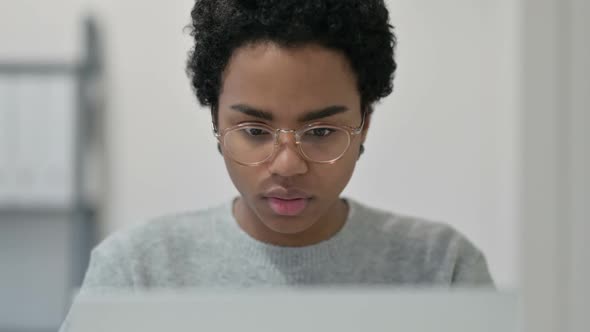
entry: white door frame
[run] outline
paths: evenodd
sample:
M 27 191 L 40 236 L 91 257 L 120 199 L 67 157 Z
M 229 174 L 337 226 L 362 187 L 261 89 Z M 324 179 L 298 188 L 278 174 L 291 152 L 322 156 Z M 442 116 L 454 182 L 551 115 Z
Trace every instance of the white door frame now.
M 590 329 L 590 245 L 590 77 L 590 2 L 586 0 L 522 0 L 522 90 L 523 94 L 521 123 L 522 127 L 522 221 L 522 289 L 524 297 L 525 330 L 530 332 L 557 331 L 581 332 Z

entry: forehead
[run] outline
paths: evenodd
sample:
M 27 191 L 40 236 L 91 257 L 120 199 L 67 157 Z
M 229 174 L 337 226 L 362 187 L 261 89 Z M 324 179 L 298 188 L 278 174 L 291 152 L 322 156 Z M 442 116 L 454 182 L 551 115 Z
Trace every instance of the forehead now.
M 315 45 L 309 45 L 293 48 L 284 48 L 272 43 L 260 43 L 239 48 L 235 51 L 223 75 L 222 87 L 219 100 L 220 114 L 228 111 L 228 107 L 234 104 L 246 104 L 271 111 L 277 118 L 295 116 L 310 109 L 315 109 L 333 105 L 343 105 L 356 110 L 360 107 L 360 97 L 357 86 L 356 78 L 345 56 L 337 52 Z

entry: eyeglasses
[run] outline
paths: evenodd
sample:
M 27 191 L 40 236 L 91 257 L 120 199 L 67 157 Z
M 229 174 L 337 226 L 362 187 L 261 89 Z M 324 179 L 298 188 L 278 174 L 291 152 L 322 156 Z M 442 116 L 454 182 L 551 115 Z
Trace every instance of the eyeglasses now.
M 255 123 L 244 123 L 224 129 L 220 133 L 214 128 L 214 134 L 218 141 L 224 148 L 229 157 L 239 164 L 246 166 L 257 166 L 271 159 L 277 151 L 280 144 L 279 139 L 280 133 L 294 133 L 295 139 L 300 155 L 305 159 L 312 162 L 326 164 L 333 164 L 344 155 L 349 147 L 353 137 L 360 134 L 364 126 L 365 118 L 364 113 L 360 127 L 339 126 L 317 122 L 308 124 L 297 130 L 274 128 L 265 124 Z

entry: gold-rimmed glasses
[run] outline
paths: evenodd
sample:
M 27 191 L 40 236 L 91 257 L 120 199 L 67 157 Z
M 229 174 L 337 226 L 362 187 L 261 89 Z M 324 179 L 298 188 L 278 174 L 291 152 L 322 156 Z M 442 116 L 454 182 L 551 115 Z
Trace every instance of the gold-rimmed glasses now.
M 224 147 L 224 151 L 234 161 L 245 166 L 257 166 L 273 158 L 280 145 L 279 137 L 281 133 L 293 133 L 298 151 L 303 158 L 312 162 L 326 164 L 332 164 L 342 157 L 348 149 L 354 136 L 361 134 L 365 121 L 364 113 L 359 127 L 342 126 L 318 122 L 307 124 L 297 130 L 277 128 L 264 124 L 255 122 L 242 123 L 225 129 L 220 132 L 214 129 L 214 134 L 220 144 Z

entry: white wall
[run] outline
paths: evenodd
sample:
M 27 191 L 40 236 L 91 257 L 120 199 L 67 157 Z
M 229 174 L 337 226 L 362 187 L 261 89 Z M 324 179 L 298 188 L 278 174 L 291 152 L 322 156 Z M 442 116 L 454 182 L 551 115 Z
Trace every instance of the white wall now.
M 395 92 L 377 107 L 365 154 L 348 191 L 352 195 L 382 207 L 450 223 L 466 234 L 486 253 L 493 275 L 499 285 L 512 287 L 517 284 L 518 200 L 517 176 L 518 168 L 518 67 L 518 4 L 512 0 L 492 1 L 455 0 L 435 1 L 389 0 L 391 16 L 399 38 L 398 53 L 399 71 L 395 81 Z
M 392 22 L 397 28 L 399 70 L 394 94 L 377 107 L 365 152 L 346 194 L 375 206 L 451 223 L 473 240 L 487 255 L 493 275 L 500 286 L 517 286 L 518 192 L 518 84 L 518 3 L 510 0 L 487 1 L 462 0 L 434 1 L 390 0 Z M 0 22 L 12 29 L 0 29 L 0 54 L 52 54 L 56 48 L 70 54 L 68 43 L 46 44 L 46 31 L 64 32 L 66 41 L 77 40 L 72 32 L 75 15 L 91 7 L 101 20 L 106 44 L 108 109 L 107 123 L 110 154 L 105 231 L 109 232 L 135 223 L 144 222 L 155 216 L 182 210 L 201 208 L 227 199 L 235 193 L 214 143 L 208 111 L 197 106 L 184 73 L 184 65 L 191 38 L 182 31 L 188 22 L 192 0 L 172 1 L 118 0 L 57 0 L 50 2 L 8 0 L 0 3 Z
M 83 6 L 81 0 L 63 0 L 48 2 L 42 2 L 31 0 L 1 0 L 0 5 L 0 61 L 18 60 L 23 61 L 37 59 L 74 61 L 79 55 L 79 47 L 78 42 L 81 36 L 81 32 L 78 25 L 79 17 Z

